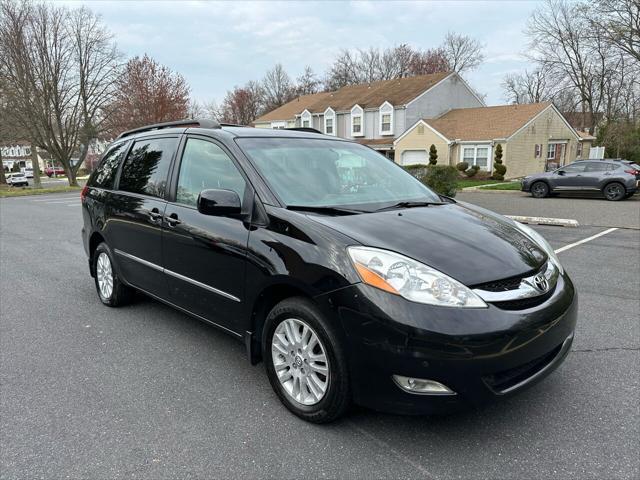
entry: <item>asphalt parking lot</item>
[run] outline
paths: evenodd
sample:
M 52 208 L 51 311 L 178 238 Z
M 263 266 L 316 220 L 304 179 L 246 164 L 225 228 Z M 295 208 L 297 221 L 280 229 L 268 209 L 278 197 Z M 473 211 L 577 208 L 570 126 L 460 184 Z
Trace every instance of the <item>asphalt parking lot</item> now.
M 539 215 L 544 208 L 563 218 L 577 218 L 583 226 L 578 228 L 536 227 L 558 249 L 615 227 L 623 227 L 558 254 L 576 284 L 580 298 L 580 316 L 572 351 L 565 363 L 545 381 L 515 397 L 483 409 L 445 417 L 402 417 L 356 408 L 347 419 L 324 427 L 308 424 L 288 413 L 273 393 L 261 365 L 252 368 L 246 360 L 243 345 L 218 330 L 142 296 L 127 308 L 109 309 L 98 301 L 80 240 L 80 202 L 77 194 L 0 199 L 0 478 L 298 478 L 636 478 L 640 477 L 640 327 L 638 319 L 640 276 L 640 200 L 612 203 L 601 200 L 531 199 L 520 195 L 464 194 L 460 198 L 508 214 Z

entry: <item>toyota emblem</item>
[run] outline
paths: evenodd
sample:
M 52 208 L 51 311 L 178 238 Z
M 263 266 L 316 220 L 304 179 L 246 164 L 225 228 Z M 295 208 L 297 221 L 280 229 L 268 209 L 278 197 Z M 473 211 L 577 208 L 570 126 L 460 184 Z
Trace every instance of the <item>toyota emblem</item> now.
M 539 274 L 534 277 L 533 282 L 535 287 L 542 292 L 543 292 L 547 291 L 548 287 L 549 287 L 548 282 L 544 275 L 543 274 Z

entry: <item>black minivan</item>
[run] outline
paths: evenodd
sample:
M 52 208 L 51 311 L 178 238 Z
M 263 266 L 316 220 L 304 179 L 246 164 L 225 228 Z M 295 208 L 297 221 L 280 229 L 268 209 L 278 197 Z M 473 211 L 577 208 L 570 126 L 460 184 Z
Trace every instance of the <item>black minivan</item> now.
M 379 410 L 403 413 L 441 413 L 512 394 L 542 379 L 563 361 L 571 347 L 577 314 L 577 296 L 572 283 L 549 244 L 531 228 L 481 208 L 438 195 L 394 163 L 366 146 L 306 129 L 277 130 L 221 125 L 212 121 L 190 120 L 146 127 L 121 134 L 109 148 L 82 192 L 83 241 L 100 300 L 109 307 L 124 305 L 137 290 L 220 328 L 244 342 L 251 364 L 264 360 L 268 377 L 280 400 L 295 414 L 311 422 L 328 422 L 344 414 L 351 402 Z

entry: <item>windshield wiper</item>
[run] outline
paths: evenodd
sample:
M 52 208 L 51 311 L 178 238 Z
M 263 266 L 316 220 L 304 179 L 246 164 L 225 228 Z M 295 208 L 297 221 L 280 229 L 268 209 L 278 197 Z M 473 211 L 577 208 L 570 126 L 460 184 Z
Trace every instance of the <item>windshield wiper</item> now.
M 443 205 L 446 203 L 442 202 L 418 201 L 402 201 L 395 204 L 377 209 L 376 212 L 401 208 L 409 208 L 429 206 L 436 205 Z
M 320 213 L 333 214 L 344 215 L 357 214 L 366 213 L 362 210 L 358 210 L 339 207 L 323 206 L 316 206 L 294 205 L 288 205 L 286 208 L 289 210 L 315 212 Z

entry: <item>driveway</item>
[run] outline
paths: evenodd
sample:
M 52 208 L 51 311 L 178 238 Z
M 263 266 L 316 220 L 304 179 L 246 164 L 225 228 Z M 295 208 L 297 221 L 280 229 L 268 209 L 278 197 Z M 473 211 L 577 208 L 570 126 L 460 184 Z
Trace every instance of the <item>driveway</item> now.
M 640 280 L 640 231 L 617 229 L 584 243 L 576 243 L 604 232 L 604 227 L 537 227 L 556 248 L 571 246 L 558 255 L 574 280 L 580 296 L 580 316 L 572 351 L 563 365 L 544 381 L 515 397 L 479 410 L 443 417 L 404 417 L 356 409 L 345 420 L 326 426 L 311 425 L 291 415 L 274 396 L 262 366 L 249 366 L 243 345 L 218 330 L 141 295 L 132 306 L 112 310 L 102 305 L 97 297 L 80 240 L 81 216 L 78 194 L 0 199 L 0 478 L 315 478 L 412 478 L 429 479 L 478 478 L 637 479 L 640 475 L 638 444 L 640 436 L 640 330 L 638 319 Z M 632 202 L 601 205 L 615 218 L 624 219 Z M 493 194 L 500 208 L 515 201 L 537 206 L 546 203 Z M 591 215 L 576 209 L 574 215 L 564 212 L 559 216 Z M 579 202 L 591 210 L 600 204 Z
M 536 199 L 527 194 L 520 192 L 498 191 L 490 191 L 488 192 L 458 192 L 456 199 L 478 205 L 505 215 L 521 215 L 575 219 L 582 225 L 589 226 L 618 227 L 640 229 L 640 193 L 628 199 L 618 202 L 612 202 L 593 197 L 589 198 L 579 197 L 555 197 Z

